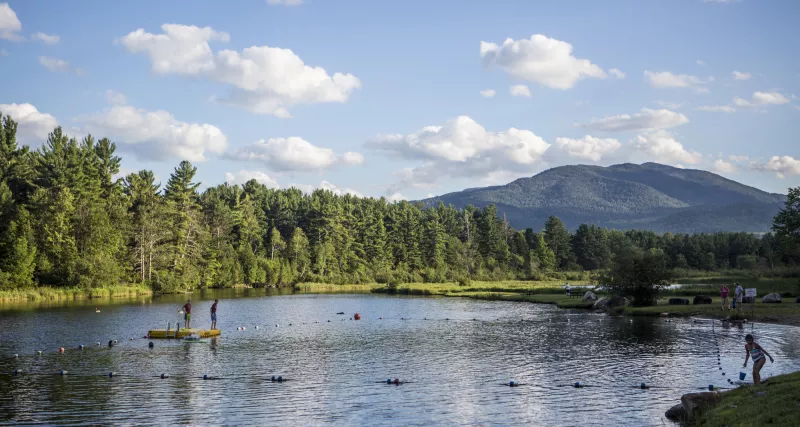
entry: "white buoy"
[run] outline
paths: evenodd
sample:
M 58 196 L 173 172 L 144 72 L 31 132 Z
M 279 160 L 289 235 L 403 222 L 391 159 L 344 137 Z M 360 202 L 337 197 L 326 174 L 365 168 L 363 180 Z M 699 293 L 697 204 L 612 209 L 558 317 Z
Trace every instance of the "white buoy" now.
M 255 325 L 255 329 L 258 330 L 259 328 L 258 324 L 256 327 Z

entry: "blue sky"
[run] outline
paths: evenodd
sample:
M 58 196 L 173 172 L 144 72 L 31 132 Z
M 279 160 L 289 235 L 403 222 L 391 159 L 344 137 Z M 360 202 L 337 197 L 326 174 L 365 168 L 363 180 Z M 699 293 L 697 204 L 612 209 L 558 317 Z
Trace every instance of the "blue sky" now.
M 168 2 L 9 1 L 0 5 L 0 111 L 19 120 L 22 141 L 38 147 L 55 124 L 76 135 L 108 136 L 118 144 L 125 172 L 152 168 L 163 182 L 181 159 L 194 161 L 205 186 L 254 178 L 272 186 L 322 187 L 369 196 L 415 199 L 471 187 L 503 183 L 563 164 L 608 164 L 651 161 L 706 170 L 776 193 L 800 184 L 800 60 L 793 45 L 800 39 L 800 3 L 791 0 L 441 1 L 293 0 L 264 0 Z

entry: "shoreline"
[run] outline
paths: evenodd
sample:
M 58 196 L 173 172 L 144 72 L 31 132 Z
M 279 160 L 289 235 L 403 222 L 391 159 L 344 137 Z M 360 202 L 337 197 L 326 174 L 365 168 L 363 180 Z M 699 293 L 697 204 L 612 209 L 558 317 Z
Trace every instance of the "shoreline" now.
M 81 300 L 104 299 L 146 296 L 152 296 L 156 294 L 148 287 L 141 285 L 119 285 L 113 287 L 89 289 L 75 288 L 64 288 L 42 287 L 23 289 L 8 290 L 0 291 L 0 303 L 22 303 L 42 301 L 60 301 Z
M 723 392 L 713 392 L 691 393 L 681 396 L 680 402 L 665 413 L 666 417 L 683 425 L 725 425 L 729 426 L 758 425 L 768 425 L 791 426 L 800 425 L 800 413 L 797 409 L 797 403 L 800 399 L 800 371 L 778 375 L 769 378 L 760 385 L 745 385 Z

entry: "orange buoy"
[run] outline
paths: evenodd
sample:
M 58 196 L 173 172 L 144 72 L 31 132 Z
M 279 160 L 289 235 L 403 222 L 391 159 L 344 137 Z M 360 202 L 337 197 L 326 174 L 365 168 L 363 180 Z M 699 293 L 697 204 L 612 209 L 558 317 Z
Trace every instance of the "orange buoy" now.
M 360 320 L 361 317 L 359 313 L 357 313 L 354 315 L 354 319 L 356 320 Z

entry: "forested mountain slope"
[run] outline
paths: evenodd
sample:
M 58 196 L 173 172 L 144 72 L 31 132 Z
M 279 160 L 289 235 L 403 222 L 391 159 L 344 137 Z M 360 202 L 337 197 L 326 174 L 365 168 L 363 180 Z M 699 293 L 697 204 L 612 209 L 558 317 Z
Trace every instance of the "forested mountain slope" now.
M 514 227 L 540 229 L 550 215 L 558 215 L 571 230 L 584 223 L 619 229 L 647 229 L 662 232 L 698 232 L 731 231 L 765 232 L 770 229 L 772 219 L 785 200 L 785 195 L 769 193 L 722 177 L 707 171 L 684 169 L 653 163 L 639 164 L 622 164 L 606 167 L 583 165 L 555 167 L 529 178 L 522 178 L 502 186 L 469 189 L 424 200 L 426 205 L 436 205 L 440 201 L 460 207 L 471 205 L 481 207 L 494 203 L 501 215 L 505 214 Z

